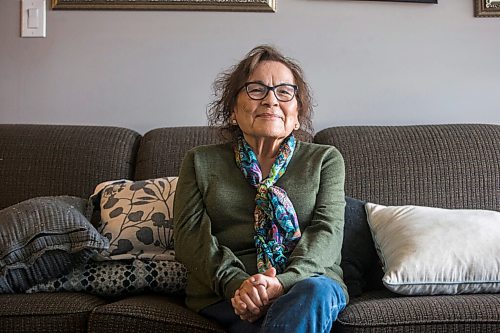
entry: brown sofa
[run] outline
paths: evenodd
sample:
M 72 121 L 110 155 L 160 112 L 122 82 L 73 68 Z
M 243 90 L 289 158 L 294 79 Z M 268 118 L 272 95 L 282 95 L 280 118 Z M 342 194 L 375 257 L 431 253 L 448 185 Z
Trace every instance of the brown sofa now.
M 455 124 L 451 125 L 333 127 L 320 131 L 313 138 L 302 134 L 302 139 L 336 146 L 342 153 L 346 162 L 346 196 L 387 205 L 409 204 L 451 208 L 470 208 L 500 210 L 500 125 Z M 130 129 L 111 127 L 50 125 L 7 125 L 0 125 L 0 210 L 31 197 L 65 194 L 87 198 L 99 182 L 115 179 L 144 179 L 177 175 L 183 156 L 189 148 L 199 145 L 219 142 L 217 133 L 209 127 L 178 127 L 154 129 L 142 136 Z M 83 293 L 39 293 L 35 294 L 0 294 L 0 332 L 224 332 L 220 327 L 184 307 L 182 297 L 148 294 L 117 298 L 106 298 Z M 500 294 L 484 294 L 441 296 L 400 296 L 386 290 L 379 281 L 382 273 L 378 259 L 373 255 L 364 271 L 361 296 L 353 298 L 334 326 L 336 332 L 500 332 Z

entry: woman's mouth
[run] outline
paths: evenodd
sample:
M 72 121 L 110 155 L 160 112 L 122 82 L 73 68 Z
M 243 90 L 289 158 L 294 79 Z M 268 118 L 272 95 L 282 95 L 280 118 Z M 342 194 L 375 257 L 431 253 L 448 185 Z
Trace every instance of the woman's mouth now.
M 256 116 L 256 118 L 271 119 L 269 120 L 277 119 L 281 119 L 283 118 L 278 115 L 270 113 L 264 113 Z

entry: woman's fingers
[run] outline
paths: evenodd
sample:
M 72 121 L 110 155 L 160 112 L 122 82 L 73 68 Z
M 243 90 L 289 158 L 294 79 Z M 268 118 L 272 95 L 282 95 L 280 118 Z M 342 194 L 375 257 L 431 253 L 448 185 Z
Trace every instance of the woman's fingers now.
M 240 287 L 235 293 L 234 300 L 232 299 L 231 301 L 236 314 L 240 316 L 244 320 L 249 320 L 253 316 L 257 316 L 258 319 L 265 311 L 261 310 L 268 305 L 270 301 L 267 288 L 267 281 L 268 277 L 261 274 L 257 274 L 244 281 Z M 237 303 L 239 302 L 243 302 L 244 306 Z
M 261 307 L 264 305 L 264 304 L 261 298 L 261 293 L 265 293 L 265 288 L 260 288 L 260 284 L 256 282 L 252 282 L 250 279 L 245 281 L 242 285 L 239 290 L 241 295 L 246 294 L 252 301 L 256 306 Z
M 257 321 L 260 318 L 266 314 L 268 307 L 263 307 L 265 308 L 262 308 L 259 314 L 255 314 L 248 312 L 242 315 L 240 315 L 240 319 L 245 320 L 252 323 L 253 322 Z
M 246 305 L 247 310 L 255 314 L 261 313 L 259 307 L 263 306 L 262 302 L 255 288 L 251 288 L 254 289 L 249 294 L 246 289 L 244 289 L 240 290 L 240 297 L 241 299 Z
M 247 321 L 251 323 L 256 321 L 266 313 L 269 305 L 265 305 L 261 307 L 257 307 L 251 300 L 248 296 L 245 291 L 246 289 L 242 287 L 236 291 L 234 296 L 231 301 L 235 314 L 238 315 L 241 320 Z M 262 286 L 257 286 L 257 288 L 261 288 L 266 289 Z
M 245 320 L 250 322 L 254 322 L 258 317 L 247 310 L 246 307 L 245 303 L 240 300 L 239 291 L 235 292 L 235 297 L 231 298 L 231 303 L 233 307 L 234 311 L 235 314 L 239 316 L 241 320 Z M 241 307 L 242 304 L 245 307 Z
M 247 312 L 247 308 L 246 304 L 242 301 L 240 296 L 240 292 L 241 291 L 237 290 L 233 298 L 231 298 L 231 303 L 234 309 L 235 313 L 235 314 L 240 315 L 246 312 Z
M 267 305 L 269 302 L 269 300 L 267 290 L 264 285 L 260 284 L 254 287 L 256 288 L 263 306 Z

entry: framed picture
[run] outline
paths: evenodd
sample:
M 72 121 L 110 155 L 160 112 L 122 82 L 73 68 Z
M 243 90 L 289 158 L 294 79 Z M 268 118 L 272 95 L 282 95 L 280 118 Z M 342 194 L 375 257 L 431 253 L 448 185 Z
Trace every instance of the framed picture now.
M 475 14 L 476 17 L 500 17 L 500 0 L 474 0 Z
M 420 3 L 428 3 L 437 4 L 438 2 L 438 0 L 367 0 L 370 1 L 382 1 L 399 2 L 403 2 Z
M 83 9 L 87 10 L 94 9 L 119 9 L 142 10 L 172 10 L 229 11 L 242 11 L 265 12 L 276 12 L 276 0 L 52 0 L 52 9 Z

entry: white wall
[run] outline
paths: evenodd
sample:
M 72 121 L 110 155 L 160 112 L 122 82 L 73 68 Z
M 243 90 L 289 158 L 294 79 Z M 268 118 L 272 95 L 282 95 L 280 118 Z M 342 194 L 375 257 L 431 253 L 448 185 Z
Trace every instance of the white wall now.
M 218 73 L 237 61 L 254 46 L 261 43 L 271 43 L 302 64 L 313 90 L 317 104 L 314 123 L 317 130 L 336 125 L 381 125 L 443 123 L 500 123 L 500 18 L 473 18 L 473 0 L 439 0 L 439 5 L 368 1 L 311 0 L 277 0 L 278 11 L 274 13 L 190 12 L 156 11 L 47 11 L 47 38 L 20 38 L 20 0 L 0 0 L 0 123 L 100 124 L 129 127 L 141 133 L 156 127 L 206 124 L 205 109 L 211 98 L 211 83 Z

